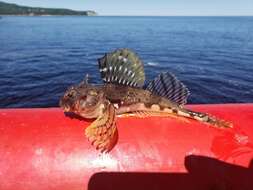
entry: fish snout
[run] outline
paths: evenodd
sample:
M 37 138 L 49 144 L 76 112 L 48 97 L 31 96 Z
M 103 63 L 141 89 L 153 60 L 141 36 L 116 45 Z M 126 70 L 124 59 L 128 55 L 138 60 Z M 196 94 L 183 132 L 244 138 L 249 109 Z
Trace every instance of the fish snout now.
M 63 112 L 70 112 L 71 110 L 72 104 L 70 100 L 65 98 L 66 97 L 62 97 L 59 102 L 59 106 L 65 111 Z

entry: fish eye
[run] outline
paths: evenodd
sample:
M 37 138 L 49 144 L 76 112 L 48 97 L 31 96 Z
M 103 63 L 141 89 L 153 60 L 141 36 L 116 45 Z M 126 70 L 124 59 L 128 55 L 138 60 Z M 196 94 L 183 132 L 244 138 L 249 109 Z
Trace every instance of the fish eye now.
M 81 95 L 81 99 L 86 100 L 87 99 L 87 95 L 83 95 L 82 97 Z
M 93 90 L 91 90 L 90 92 L 89 90 L 89 95 L 96 96 L 99 94 L 95 91 Z

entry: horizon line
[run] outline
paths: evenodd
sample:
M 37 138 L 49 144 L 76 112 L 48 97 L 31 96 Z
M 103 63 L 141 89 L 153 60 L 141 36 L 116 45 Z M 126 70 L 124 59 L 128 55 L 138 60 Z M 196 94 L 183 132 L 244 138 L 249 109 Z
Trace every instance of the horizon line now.
M 22 4 L 10 2 L 3 1 L 5 0 L 0 0 L 0 2 L 22 6 L 34 8 L 54 9 L 68 9 L 74 11 L 95 11 L 98 15 L 96 16 L 105 16 L 118 17 L 122 16 L 127 17 L 252 17 L 253 15 L 243 14 L 238 14 L 232 15 L 226 14 L 222 15 L 201 15 L 195 14 L 197 15 L 181 15 L 177 14 L 173 15 L 165 15 L 167 14 L 161 15 L 147 15 L 143 14 L 138 15 L 132 14 L 101 14 L 101 15 L 95 10 L 90 9 L 88 10 L 84 10 L 69 8 L 54 7 L 48 6 L 50 7 L 44 6 L 33 6 L 21 3 Z
M 91 17 L 253 17 L 253 15 L 97 15 L 95 16 L 88 16 Z M 12 15 L 4 14 L 0 14 L 0 16 L 30 16 L 28 15 Z M 45 15 L 48 16 L 84 16 L 82 15 Z M 33 15 L 36 16 L 45 16 L 43 15 Z
M 104 15 L 102 14 L 100 15 L 99 12 L 97 16 L 112 16 L 112 17 L 115 16 L 127 16 L 125 17 L 130 16 L 128 17 L 134 16 L 139 17 L 137 16 L 144 17 L 148 17 L 152 16 L 157 17 L 155 16 L 160 17 L 177 17 L 175 16 L 182 17 L 199 17 L 201 16 L 206 17 L 204 16 L 209 17 L 236 17 L 234 16 L 239 17 L 252 17 L 253 15 L 119 15 L 115 14 L 115 15 L 104 14 Z

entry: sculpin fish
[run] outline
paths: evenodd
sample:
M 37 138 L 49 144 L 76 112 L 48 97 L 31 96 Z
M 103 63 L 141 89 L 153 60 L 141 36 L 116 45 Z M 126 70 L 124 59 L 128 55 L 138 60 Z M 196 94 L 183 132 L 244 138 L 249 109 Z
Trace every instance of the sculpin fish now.
M 189 95 L 189 91 L 184 84 L 177 79 L 174 75 L 169 72 L 164 72 L 157 76 L 154 80 L 150 82 L 144 88 L 145 78 L 143 63 L 136 53 L 128 49 L 119 49 L 113 52 L 108 53 L 103 57 L 98 60 L 99 69 L 104 84 L 100 85 L 89 84 L 87 78 L 79 84 L 71 87 L 66 91 L 60 102 L 60 106 L 66 112 L 72 112 L 84 118 L 95 119 L 93 123 L 85 129 L 85 133 L 87 137 L 97 149 L 103 152 L 107 152 L 111 150 L 116 143 L 117 135 L 116 118 L 120 115 L 125 115 L 132 114 L 137 117 L 158 116 L 167 116 L 174 115 L 174 116 L 190 118 L 210 125 L 216 127 L 225 128 L 232 127 L 232 124 L 205 113 L 200 113 L 184 108 Z

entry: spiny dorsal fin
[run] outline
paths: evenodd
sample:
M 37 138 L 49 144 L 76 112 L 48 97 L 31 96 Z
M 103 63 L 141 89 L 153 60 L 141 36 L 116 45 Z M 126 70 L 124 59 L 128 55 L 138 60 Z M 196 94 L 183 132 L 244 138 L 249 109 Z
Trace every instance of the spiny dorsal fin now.
M 166 98 L 173 102 L 180 104 L 178 105 L 182 105 L 186 104 L 188 96 L 190 95 L 189 91 L 184 84 L 177 79 L 174 75 L 168 72 L 164 72 L 159 75 L 152 81 L 148 84 L 147 89 L 148 90 L 155 94 Z
M 99 68 L 101 75 L 102 78 L 105 83 L 111 83 L 116 84 L 125 85 L 133 87 L 142 87 L 144 84 L 145 80 L 145 76 L 143 64 L 139 57 L 132 51 L 128 49 L 119 49 L 115 51 L 114 52 L 105 54 L 105 56 L 99 59 L 98 60 L 99 64 Z
M 80 82 L 79 87 L 83 87 L 81 86 L 86 87 L 84 86 L 88 85 L 89 78 L 90 78 L 89 74 L 86 74 L 84 79 L 82 79 L 84 80 Z

